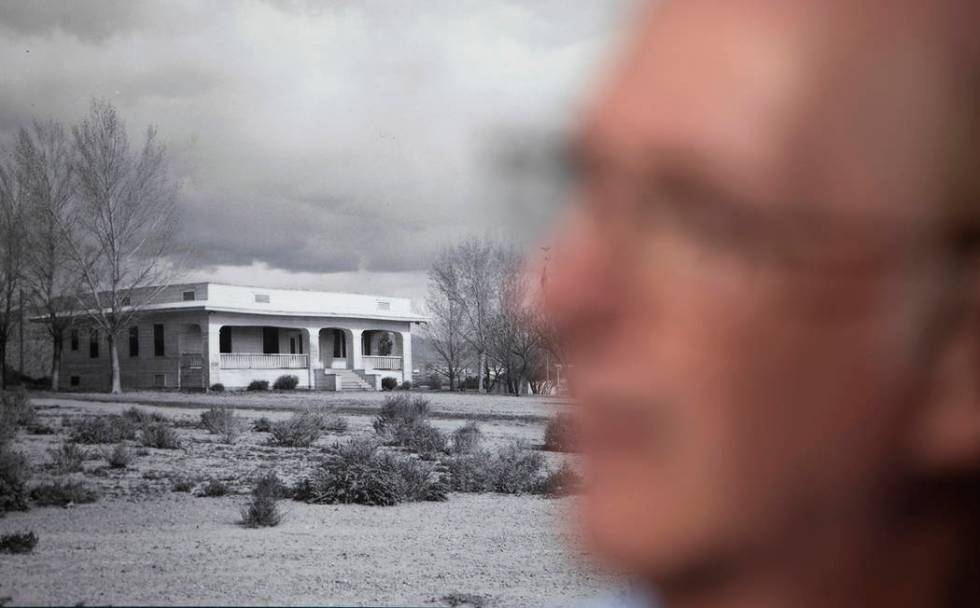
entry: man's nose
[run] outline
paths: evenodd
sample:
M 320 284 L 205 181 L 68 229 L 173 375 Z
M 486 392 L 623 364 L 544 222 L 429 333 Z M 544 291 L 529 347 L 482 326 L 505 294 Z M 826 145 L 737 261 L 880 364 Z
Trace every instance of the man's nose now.
M 557 232 L 557 238 L 552 248 L 546 281 L 543 287 L 543 303 L 545 310 L 574 356 L 577 349 L 576 344 L 593 344 L 598 332 L 609 331 L 609 322 L 615 313 L 617 299 L 616 278 L 618 272 L 611 255 L 615 248 L 598 231 L 593 221 L 581 212 L 573 212 Z

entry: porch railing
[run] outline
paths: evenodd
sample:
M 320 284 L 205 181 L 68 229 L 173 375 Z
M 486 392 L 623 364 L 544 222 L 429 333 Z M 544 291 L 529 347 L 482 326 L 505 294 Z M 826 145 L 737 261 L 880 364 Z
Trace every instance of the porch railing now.
M 365 369 L 394 370 L 398 370 L 402 369 L 402 357 L 398 356 L 376 356 L 364 355 L 363 360 Z
M 246 353 L 224 353 L 220 355 L 222 369 L 304 369 L 308 367 L 308 355 L 302 354 L 268 354 Z

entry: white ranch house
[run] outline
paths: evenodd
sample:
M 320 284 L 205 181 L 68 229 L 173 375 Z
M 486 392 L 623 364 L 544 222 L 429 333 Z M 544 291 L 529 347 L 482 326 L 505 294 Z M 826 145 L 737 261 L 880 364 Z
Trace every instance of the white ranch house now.
M 154 302 L 146 307 L 127 332 L 118 341 L 123 388 L 205 389 L 219 383 L 230 389 L 246 387 L 252 380 L 267 380 L 271 384 L 285 373 L 299 377 L 298 388 L 331 391 L 380 389 L 383 377 L 391 377 L 400 382 L 412 379 L 411 328 L 427 319 L 411 311 L 409 299 L 379 296 L 286 289 L 258 288 L 208 282 L 168 286 Z M 109 355 L 106 340 L 95 331 L 83 328 L 71 330 L 65 339 L 61 376 L 65 387 L 71 390 L 105 390 L 109 384 Z

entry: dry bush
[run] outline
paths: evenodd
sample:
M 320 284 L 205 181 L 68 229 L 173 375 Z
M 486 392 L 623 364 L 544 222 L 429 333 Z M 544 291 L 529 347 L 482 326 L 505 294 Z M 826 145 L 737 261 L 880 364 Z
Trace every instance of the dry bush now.
M 453 454 L 467 454 L 476 451 L 480 446 L 483 436 L 478 424 L 474 421 L 470 421 L 463 426 L 457 429 L 452 433 L 450 449 Z
M 306 411 L 317 418 L 319 426 L 322 431 L 328 432 L 343 433 L 348 429 L 348 420 L 336 412 L 334 407 L 327 405 L 309 406 Z
M 195 483 L 192 479 L 186 478 L 173 479 L 173 483 L 171 488 L 173 492 L 189 492 L 194 488 Z
M 568 463 L 563 463 L 559 469 L 549 472 L 540 482 L 537 492 L 551 498 L 559 498 L 569 496 L 581 492 L 582 482 L 581 476 Z
M 293 390 L 299 385 L 299 378 L 295 375 L 281 375 L 273 382 L 273 390 Z
M 549 420 L 544 433 L 544 449 L 548 451 L 563 452 L 569 452 L 573 451 L 573 438 L 572 419 L 570 415 L 566 414 L 557 414 Z
M 27 483 L 30 478 L 30 467 L 26 458 L 22 455 L 12 451 L 6 446 L 0 445 L 0 516 L 9 511 L 23 511 L 28 509 L 27 501 L 29 494 L 27 488 Z
M 197 496 L 202 497 L 221 497 L 227 495 L 229 492 L 228 486 L 219 480 L 213 479 L 207 482 L 197 493 Z
M 428 421 L 429 401 L 421 397 L 412 398 L 407 395 L 401 394 L 386 398 L 378 415 L 373 422 L 373 427 L 381 439 L 389 444 L 399 446 L 428 457 L 438 453 L 444 453 L 447 449 L 447 441 L 444 435 Z
M 254 380 L 249 383 L 245 391 L 267 391 L 269 388 L 269 382 L 266 380 Z
M 252 430 L 256 432 L 271 432 L 272 422 L 268 417 L 263 416 L 259 418 L 254 421 L 252 426 Z
M 120 443 L 111 449 L 105 448 L 101 451 L 103 456 L 111 468 L 116 469 L 123 469 L 127 468 L 133 458 L 133 453 L 124 443 Z
M 201 413 L 201 425 L 211 433 L 219 436 L 222 442 L 230 444 L 234 443 L 245 429 L 245 421 L 241 418 L 237 416 L 234 409 L 223 406 L 213 406 L 208 410 Z
M 544 478 L 545 463 L 543 454 L 526 449 L 521 443 L 513 443 L 494 451 L 478 450 L 469 454 L 457 455 L 446 460 L 444 464 L 449 474 L 449 488 L 455 491 L 466 492 L 496 492 L 508 494 L 526 494 L 539 492 Z
M 22 554 L 32 552 L 38 541 L 36 534 L 32 531 L 24 533 L 17 533 L 3 534 L 0 538 L 0 554 Z
M 160 423 L 151 423 L 143 426 L 141 433 L 141 442 L 143 446 L 152 448 L 163 449 L 178 449 L 182 446 L 179 437 L 175 429 L 168 424 Z
M 112 444 L 127 440 L 135 439 L 137 427 L 131 420 L 123 416 L 115 415 L 90 416 L 75 420 L 67 420 L 67 424 L 71 426 L 70 441 L 82 444 Z
M 95 502 L 98 497 L 95 491 L 87 487 L 80 481 L 59 481 L 43 484 L 33 488 L 30 493 L 32 501 L 39 506 L 65 506 L 71 504 L 81 504 Z
M 0 420 L 4 420 L 6 424 L 25 426 L 32 424 L 35 420 L 36 416 L 35 410 L 29 399 L 25 390 L 21 389 L 5 390 L 0 395 Z
M 168 418 L 160 414 L 148 412 L 134 406 L 124 411 L 122 416 L 138 426 L 142 426 L 151 423 L 164 423 L 169 422 Z
M 273 423 L 270 429 L 271 436 L 269 441 L 270 445 L 282 447 L 309 447 L 321 436 L 321 420 L 317 415 L 307 411 L 292 414 L 289 419 Z
M 253 490 L 250 500 L 242 509 L 241 514 L 242 518 L 241 525 L 251 528 L 276 526 L 282 521 L 282 515 L 278 508 L 277 500 L 281 495 L 282 483 L 275 474 L 271 472 L 260 478 Z
M 412 397 L 407 394 L 398 394 L 385 397 L 380 411 L 373 424 L 376 431 L 381 434 L 387 427 L 410 424 L 423 419 L 427 419 L 429 414 L 429 400 L 422 397 Z
M 331 453 L 321 464 L 311 477 L 301 482 L 295 490 L 294 498 L 314 504 L 358 504 L 380 506 L 388 506 L 407 501 L 436 500 L 446 500 L 445 488 L 439 480 L 435 480 L 432 467 L 411 457 L 380 452 L 378 444 L 370 440 L 357 439 L 345 444 L 336 444 L 330 449 Z
M 47 450 L 52 462 L 52 466 L 56 472 L 63 474 L 82 471 L 83 462 L 89 458 L 88 451 L 73 442 L 68 441 L 64 443 L 58 448 L 52 448 Z

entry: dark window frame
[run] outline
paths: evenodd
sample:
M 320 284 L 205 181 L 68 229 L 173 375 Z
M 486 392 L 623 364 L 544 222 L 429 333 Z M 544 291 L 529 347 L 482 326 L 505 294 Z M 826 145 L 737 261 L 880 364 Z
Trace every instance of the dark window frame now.
M 166 353 L 165 328 L 164 324 L 153 324 L 154 342 L 154 357 L 164 357 Z
M 129 329 L 129 358 L 138 358 L 140 354 L 139 330 L 138 326 L 131 326 Z
M 196 301 L 196 292 L 193 290 L 186 290 L 182 292 L 182 301 Z
M 99 334 L 98 330 L 90 330 L 89 339 L 89 358 L 96 359 L 100 356 Z
M 80 343 L 79 338 L 79 331 L 76 329 L 70 329 L 70 350 L 74 352 L 78 352 Z
M 263 354 L 280 354 L 279 331 L 279 327 L 263 327 Z
M 229 326 L 222 326 L 219 330 L 219 353 L 225 354 L 229 354 L 233 352 L 232 339 L 232 328 Z

